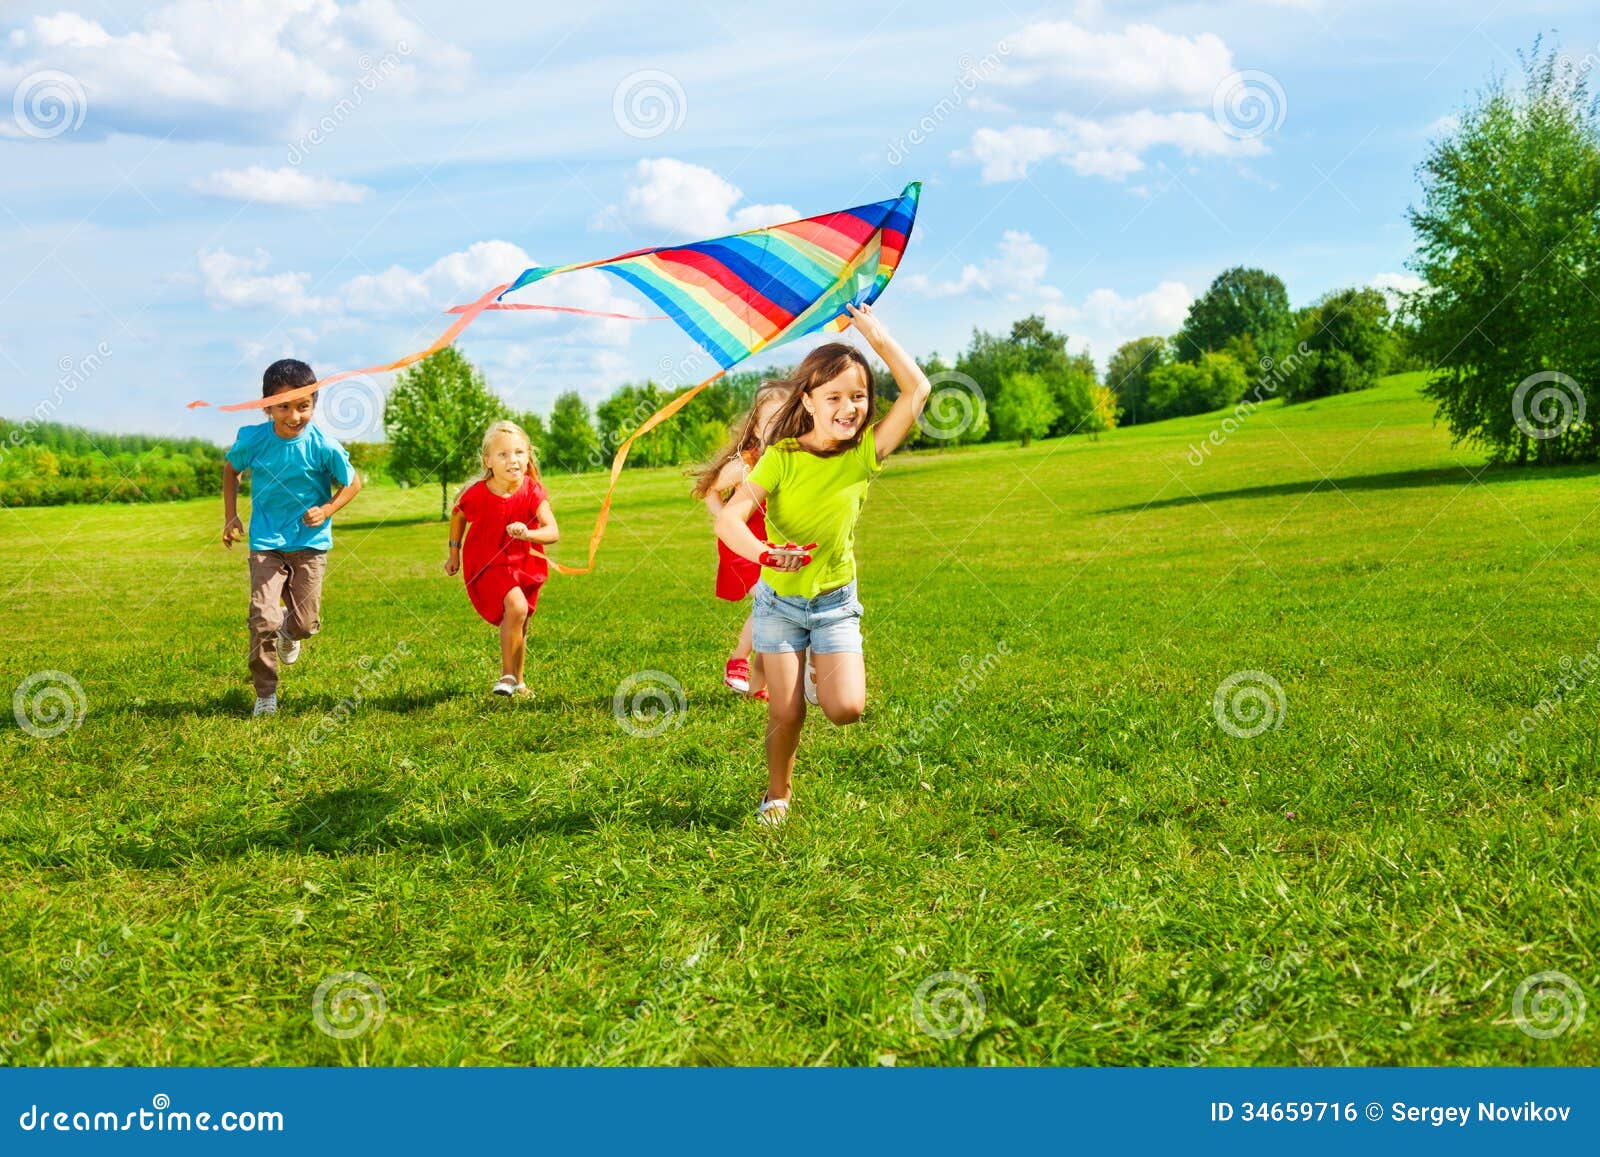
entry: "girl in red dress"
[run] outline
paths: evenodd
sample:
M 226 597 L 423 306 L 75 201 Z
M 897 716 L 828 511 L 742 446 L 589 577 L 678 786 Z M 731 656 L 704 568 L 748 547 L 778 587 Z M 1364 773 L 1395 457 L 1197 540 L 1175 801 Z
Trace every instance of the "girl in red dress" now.
M 559 532 L 548 494 L 541 483 L 530 440 L 516 423 L 499 420 L 486 430 L 480 450 L 485 474 L 461 493 L 452 513 L 446 574 L 462 573 L 469 598 L 481 617 L 500 628 L 502 674 L 491 690 L 495 695 L 528 694 L 523 680 L 527 627 L 549 569 L 543 547 L 558 541 Z
M 757 390 L 750 409 L 736 425 L 737 433 L 722 450 L 699 470 L 691 493 L 705 502 L 714 522 L 728 494 L 742 484 L 761 455 L 769 426 L 791 391 L 791 383 L 781 380 L 764 382 Z M 766 697 L 758 654 L 752 666 L 752 623 L 747 614 L 735 647 L 725 665 L 724 683 L 735 691 L 764 701 Z M 715 590 L 717 598 L 737 603 L 745 599 L 760 577 L 760 566 L 737 555 L 718 541 L 719 562 Z M 765 542 L 764 511 L 758 507 L 746 523 L 752 533 Z

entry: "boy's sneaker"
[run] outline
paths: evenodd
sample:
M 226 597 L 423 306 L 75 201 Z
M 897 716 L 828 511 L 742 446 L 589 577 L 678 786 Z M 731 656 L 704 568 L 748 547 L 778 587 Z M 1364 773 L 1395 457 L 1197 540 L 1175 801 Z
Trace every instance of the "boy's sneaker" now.
M 744 694 L 749 694 L 750 664 L 747 658 L 730 658 L 727 662 L 725 668 L 724 681 L 727 686 L 739 693 Z
M 804 682 L 804 695 L 807 702 L 812 705 L 819 705 L 816 681 L 815 668 L 812 655 L 809 649 L 805 653 Z
M 277 652 L 279 660 L 286 665 L 293 665 L 299 657 L 301 649 L 301 641 L 291 638 L 286 632 L 286 627 L 279 631 L 277 641 Z
M 275 693 L 270 695 L 257 697 L 252 711 L 252 717 L 275 715 L 277 710 L 277 701 Z

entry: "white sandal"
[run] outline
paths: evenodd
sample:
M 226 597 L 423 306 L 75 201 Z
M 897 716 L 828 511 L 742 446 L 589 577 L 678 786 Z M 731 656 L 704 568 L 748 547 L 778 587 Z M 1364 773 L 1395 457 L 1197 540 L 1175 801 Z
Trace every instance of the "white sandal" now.
M 789 799 L 769 800 L 764 792 L 762 799 L 757 808 L 757 823 L 772 827 L 777 827 L 784 823 L 787 817 L 789 809 Z
M 497 696 L 510 697 L 515 693 L 518 687 L 518 681 L 516 676 L 507 674 L 500 677 L 492 688 L 492 693 Z

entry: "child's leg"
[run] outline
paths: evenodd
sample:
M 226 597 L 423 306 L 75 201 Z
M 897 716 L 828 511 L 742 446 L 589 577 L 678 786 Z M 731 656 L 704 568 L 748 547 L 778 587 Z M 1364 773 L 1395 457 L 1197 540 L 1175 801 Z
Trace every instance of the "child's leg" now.
M 525 629 L 528 621 L 529 611 L 526 596 L 520 588 L 514 588 L 507 593 L 504 602 L 504 613 L 500 626 L 503 675 L 514 675 L 520 684 L 525 656 Z
M 278 684 L 277 636 L 284 619 L 280 602 L 290 571 L 290 565 L 280 551 L 252 551 L 249 557 L 251 588 L 249 616 L 249 667 L 257 696 L 263 698 L 274 695 Z
M 769 800 L 786 800 L 790 797 L 793 767 L 806 710 L 802 684 L 803 652 L 780 652 L 761 655 L 769 693 L 768 722 L 765 741 L 769 778 L 767 796 Z
M 291 639 L 300 640 L 309 638 L 320 630 L 320 602 L 326 566 L 326 551 L 296 551 L 288 556 L 289 570 L 284 595 L 286 605 L 285 632 Z
M 864 712 L 866 700 L 864 661 L 862 653 L 817 653 L 813 655 L 819 706 L 830 721 L 839 725 L 855 723 Z
M 739 659 L 753 659 L 752 652 L 752 625 L 753 615 L 747 615 L 742 627 L 735 649 L 731 653 L 730 658 Z M 753 685 L 752 690 L 756 689 Z
M 764 655 L 759 652 L 752 652 L 750 660 L 749 694 L 754 695 L 764 689 L 766 685 L 764 670 Z

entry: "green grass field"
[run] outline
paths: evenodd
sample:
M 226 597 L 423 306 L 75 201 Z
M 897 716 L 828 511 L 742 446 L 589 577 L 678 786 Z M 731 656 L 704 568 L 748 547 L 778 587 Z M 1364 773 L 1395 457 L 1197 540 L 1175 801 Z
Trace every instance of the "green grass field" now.
M 1513 996 L 1527 978 L 1553 971 L 1600 999 L 1600 842 L 1596 734 L 1600 503 L 1595 470 L 1490 471 L 1437 427 L 1413 375 L 1360 395 L 1255 412 L 1197 467 L 1189 455 L 1221 415 L 1062 441 L 896 456 L 872 491 L 858 536 L 869 689 L 868 716 L 851 729 L 809 720 L 787 829 L 757 828 L 763 710 L 720 686 L 721 664 L 743 610 L 713 600 L 710 523 L 674 471 L 628 473 L 595 575 L 551 580 L 530 635 L 530 701 L 492 701 L 496 639 L 443 570 L 437 490 L 369 489 L 338 522 L 319 636 L 285 677 L 276 720 L 247 719 L 245 554 L 218 546 L 220 503 L 0 510 L 4 689 L 46 669 L 75 677 L 88 706 L 81 726 L 50 738 L 0 728 L 0 1058 L 15 1064 L 1595 1064 L 1600 1009 L 1559 1018 L 1560 981 L 1533 981 L 1525 1006 L 1564 1031 L 1535 1037 L 1516 1023 Z M 358 1036 L 330 1037 L 312 1015 L 319 983 L 349 971 L 380 984 L 386 1012 Z M 612 712 L 619 684 L 643 671 L 680 682 L 685 705 L 655 737 L 632 736 Z M 566 537 L 557 557 L 581 560 L 602 477 L 548 478 Z M 1262 672 L 1283 688 L 1261 731 L 1214 708 L 1218 687 L 1239 672 Z M 1523 743 L 1497 746 L 1544 699 Z

